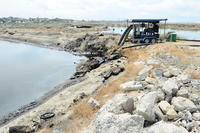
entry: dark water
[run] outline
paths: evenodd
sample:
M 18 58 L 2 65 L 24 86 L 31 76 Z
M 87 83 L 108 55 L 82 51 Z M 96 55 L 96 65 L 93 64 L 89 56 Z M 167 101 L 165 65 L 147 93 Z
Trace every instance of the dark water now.
M 166 33 L 171 32 L 175 32 L 178 36 L 179 37 L 182 39 L 198 40 L 200 40 L 200 31 L 183 30 L 182 30 L 166 29 Z M 123 33 L 126 29 L 126 27 L 109 27 L 109 30 L 107 31 L 103 31 L 103 33 L 108 33 L 119 34 L 123 34 Z M 162 28 L 160 31 L 160 34 L 164 34 L 164 30 Z
M 5 114 L 16 109 L 21 106 L 30 102 L 42 96 L 49 91 L 70 77 L 75 71 L 76 64 L 73 62 L 79 62 L 81 58 L 65 52 L 61 51 L 47 49 L 23 44 L 0 41 L 0 117 Z

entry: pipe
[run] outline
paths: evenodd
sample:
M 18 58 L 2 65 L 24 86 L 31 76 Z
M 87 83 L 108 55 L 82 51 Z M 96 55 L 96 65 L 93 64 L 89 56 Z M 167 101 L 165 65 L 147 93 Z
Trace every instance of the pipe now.
M 129 34 L 133 27 L 133 25 L 130 25 L 124 32 L 121 37 L 118 43 L 118 45 L 122 46 L 127 38 Z

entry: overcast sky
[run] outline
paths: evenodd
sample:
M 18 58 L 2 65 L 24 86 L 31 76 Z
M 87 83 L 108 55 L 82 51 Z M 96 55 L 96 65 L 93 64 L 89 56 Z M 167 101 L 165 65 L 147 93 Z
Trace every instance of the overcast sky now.
M 24 17 L 28 18 L 31 17 L 44 17 L 53 18 L 57 17 L 62 18 L 74 19 L 97 20 L 119 20 L 137 18 L 168 18 L 170 22 L 189 22 L 200 23 L 200 0 L 0 0 L 0 17 L 9 17 L 7 16 Z

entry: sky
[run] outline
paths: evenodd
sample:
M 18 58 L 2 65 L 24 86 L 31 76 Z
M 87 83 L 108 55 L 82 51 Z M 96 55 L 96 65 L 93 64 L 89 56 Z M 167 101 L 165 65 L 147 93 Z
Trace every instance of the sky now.
M 119 20 L 139 18 L 168 18 L 169 22 L 177 22 L 200 23 L 200 0 L 0 0 L 0 17 L 8 17 L 8 16 L 29 18 L 30 17 L 40 17 L 57 18 L 55 17 L 68 19 L 87 20 Z

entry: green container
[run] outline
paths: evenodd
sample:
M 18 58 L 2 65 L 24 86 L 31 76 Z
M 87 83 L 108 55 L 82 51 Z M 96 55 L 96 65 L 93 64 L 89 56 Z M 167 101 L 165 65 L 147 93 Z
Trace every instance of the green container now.
M 172 34 L 169 34 L 167 38 L 167 42 L 176 42 L 176 34 L 174 33 L 170 33 Z

